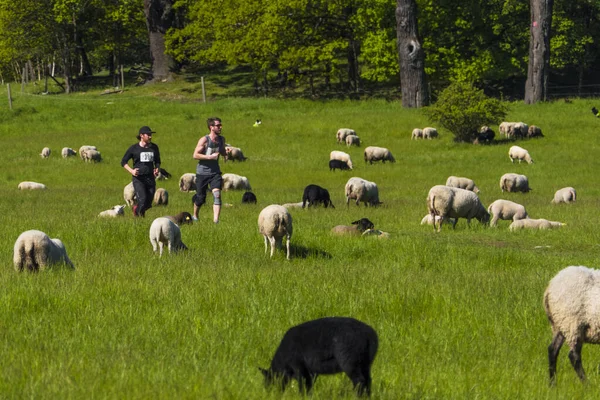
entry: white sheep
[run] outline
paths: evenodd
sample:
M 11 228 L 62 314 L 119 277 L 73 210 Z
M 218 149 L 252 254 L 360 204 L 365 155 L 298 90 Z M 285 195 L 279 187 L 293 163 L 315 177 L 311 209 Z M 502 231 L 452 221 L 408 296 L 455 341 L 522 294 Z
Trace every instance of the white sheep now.
M 345 193 L 347 205 L 348 206 L 351 199 L 355 200 L 357 207 L 361 201 L 367 206 L 369 205 L 374 206 L 381 204 L 378 194 L 378 188 L 376 183 L 357 177 L 352 177 L 347 182 L 345 186 Z
M 531 138 L 544 137 L 541 128 L 535 125 L 532 125 L 528 127 L 527 137 Z
M 393 163 L 396 161 L 391 152 L 387 148 L 372 146 L 370 146 L 364 149 L 364 161 L 371 164 L 374 162 L 381 161 L 385 164 L 385 161 L 389 161 Z
M 345 140 L 347 147 L 349 147 L 353 145 L 359 147 L 360 147 L 361 144 L 360 139 L 357 135 L 347 135 L 345 139 Z
M 179 182 L 179 187 L 180 191 L 185 192 L 192 191 L 196 191 L 196 174 L 192 173 L 185 173 L 180 177 Z
M 508 137 L 511 135 L 512 135 L 513 129 L 514 124 L 516 124 L 516 122 L 502 122 L 499 126 L 499 133 Z
M 155 253 L 159 248 L 159 256 L 162 256 L 164 245 L 167 245 L 169 253 L 173 252 L 174 253 L 180 250 L 186 250 L 187 246 L 181 241 L 181 232 L 179 226 L 168 218 L 164 217 L 157 217 L 152 223 L 150 227 L 149 234 L 150 241 Z
M 572 187 L 564 187 L 564 188 L 557 190 L 552 201 L 551 202 L 552 204 L 567 203 L 571 203 L 576 201 L 576 192 L 574 188 Z
M 521 147 L 517 146 L 511 146 L 509 150 L 508 155 L 512 163 L 516 158 L 521 164 L 521 161 L 525 161 L 530 164 L 533 164 L 534 162 L 529 153 L 527 150 Z
M 336 135 L 336 139 L 339 145 L 340 144 L 345 142 L 345 138 L 349 135 L 356 135 L 356 133 L 353 129 L 345 128 L 341 128 L 337 131 Z
M 49 157 L 51 153 L 51 149 L 48 147 L 44 147 L 41 152 L 40 155 L 42 158 L 49 158 Z
M 543 230 L 550 229 L 559 228 L 567 224 L 555 221 L 550 221 L 546 219 L 535 219 L 527 218 L 513 221 L 510 225 L 509 230 L 513 231 L 519 229 L 538 229 Z
M 452 187 L 459 188 L 472 191 L 475 193 L 479 193 L 480 191 L 478 187 L 475 184 L 473 180 L 465 177 L 448 176 L 446 183 L 446 186 Z
M 264 238 L 265 248 L 265 254 L 268 249 L 268 243 L 270 243 L 271 249 L 270 257 L 273 256 L 275 247 L 281 248 L 283 238 L 285 235 L 286 239 L 287 259 L 290 260 L 290 242 L 293 231 L 292 217 L 291 216 L 286 208 L 280 205 L 270 205 L 263 209 L 258 216 L 258 225 L 260 234 L 262 234 Z
M 102 157 L 100 152 L 96 150 L 92 149 L 89 149 L 84 151 L 83 156 L 83 160 L 86 162 L 94 162 L 94 163 L 102 161 Z
M 223 184 L 223 191 L 234 190 L 244 190 L 251 191 L 252 189 L 250 185 L 247 177 L 242 176 L 235 174 L 230 173 L 222 174 Z
M 48 235 L 38 230 L 29 230 L 20 234 L 15 243 L 13 260 L 15 270 L 19 272 L 26 270 L 33 272 L 37 272 L 53 265 L 63 263 L 72 268 L 75 268 L 68 256 L 64 245 L 60 239 L 50 239 Z
M 521 192 L 526 193 L 531 190 L 529 186 L 528 179 L 525 175 L 522 175 L 514 173 L 507 173 L 502 176 L 500 180 L 500 187 L 502 191 L 513 192 Z
M 423 217 L 421 221 L 421 225 L 430 225 L 439 224 L 441 219 L 442 218 L 438 215 L 432 216 L 432 215 L 428 213 Z M 449 218 L 445 218 L 445 221 L 454 225 L 455 223 L 455 219 L 453 218 L 447 217 Z
M 520 204 L 507 200 L 500 199 L 495 201 L 489 205 L 487 211 L 493 216 L 490 222 L 490 226 L 496 226 L 498 219 L 505 220 L 512 220 L 512 221 L 529 218 L 526 210 L 524 206 Z
M 478 196 L 474 192 L 463 189 L 450 187 L 443 185 L 436 185 L 430 189 L 427 198 L 427 205 L 429 213 L 433 218 L 437 215 L 441 217 L 436 231 L 440 233 L 443 222 L 447 220 L 447 216 L 455 218 L 453 225 L 453 229 L 460 218 L 466 218 L 469 225 L 472 218 L 476 218 L 479 222 L 488 223 L 490 216 L 481 202 Z M 436 223 L 434 219 L 434 232 L 436 229 Z
M 127 206 L 132 207 L 133 207 L 133 205 L 137 204 L 137 199 L 135 191 L 133 184 L 133 182 L 130 182 L 129 184 L 124 187 L 123 196 Z
M 124 209 L 127 205 L 117 205 L 112 208 L 108 210 L 103 211 L 99 213 L 98 217 L 114 217 L 123 216 L 124 214 Z
M 63 158 L 67 158 L 71 156 L 75 156 L 77 154 L 73 149 L 68 147 L 65 147 L 61 149 L 61 154 Z
M 154 195 L 153 200 L 153 205 L 159 206 L 160 205 L 164 205 L 164 206 L 168 205 L 169 197 L 169 195 L 167 191 L 163 188 L 157 188 Z
M 349 154 L 346 153 L 341 151 L 331 151 L 330 154 L 330 160 L 338 160 L 344 162 L 348 165 L 349 169 L 352 170 L 353 168 L 352 162 Z
M 411 140 L 414 139 L 424 138 L 423 137 L 423 130 L 419 128 L 414 128 L 411 135 Z
M 247 159 L 240 148 L 234 147 L 230 145 L 226 145 L 225 149 L 226 151 L 226 157 L 224 158 L 225 162 L 229 160 L 234 161 L 244 161 Z
M 41 183 L 40 183 L 29 181 L 25 181 L 18 184 L 18 189 L 23 190 L 45 190 L 47 186 Z
M 426 139 L 433 139 L 438 137 L 438 133 L 436 129 L 431 127 L 426 127 L 424 128 L 423 129 L 423 138 Z
M 81 159 L 84 160 L 84 155 L 85 151 L 90 150 L 97 150 L 97 147 L 95 146 L 88 145 L 84 145 L 79 148 L 79 152 L 78 150 Z
M 548 347 L 549 375 L 551 384 L 555 383 L 557 357 L 562 346 L 565 342 L 569 347 L 568 357 L 580 380 L 585 381 L 586 377 L 582 362 L 581 351 L 584 343 L 600 344 L 600 271 L 583 266 L 568 266 L 557 273 L 550 281 L 545 291 L 543 298 L 544 309 L 552 329 L 552 341 Z

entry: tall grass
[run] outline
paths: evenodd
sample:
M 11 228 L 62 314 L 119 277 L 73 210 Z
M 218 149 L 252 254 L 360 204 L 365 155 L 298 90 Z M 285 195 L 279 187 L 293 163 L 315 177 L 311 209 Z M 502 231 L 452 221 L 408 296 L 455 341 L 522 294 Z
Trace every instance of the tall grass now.
M 419 111 L 402 109 L 398 103 L 337 101 L 320 102 L 230 98 L 210 103 L 165 101 L 163 97 L 138 96 L 134 91 L 119 95 L 15 96 L 14 110 L 1 109 L 2 165 L 0 172 L 1 215 L 0 253 L 5 265 L 0 271 L 0 398 L 200 398 L 235 399 L 298 398 L 296 385 L 283 393 L 265 390 L 257 366 L 267 366 L 284 332 L 293 325 L 326 315 L 352 316 L 373 326 L 380 336 L 380 348 L 373 367 L 373 398 L 389 399 L 490 398 L 598 398 L 600 349 L 586 345 L 583 358 L 591 384 L 580 386 L 564 352 L 559 359 L 557 388 L 548 388 L 546 350 L 551 335 L 541 301 L 546 282 L 565 265 L 597 265 L 600 239 L 597 214 L 599 202 L 598 120 L 591 115 L 589 101 L 575 100 L 570 104 L 548 103 L 529 106 L 513 103 L 508 118 L 541 126 L 546 138 L 521 143 L 535 158 L 535 165 L 511 164 L 507 154 L 510 142 L 485 147 L 453 143 L 451 133 L 442 131 L 440 140 L 410 141 L 411 129 L 431 125 Z M 260 204 L 241 206 L 241 192 L 225 192 L 221 224 L 213 225 L 210 204 L 202 209 L 198 224 L 182 227 L 182 236 L 190 251 L 160 258 L 152 253 L 147 230 L 155 217 L 191 210 L 191 193 L 179 193 L 177 177 L 196 168 L 191 155 L 199 137 L 207 132 L 206 117 L 221 116 L 227 141 L 243 149 L 247 163 L 221 163 L 223 171 L 247 175 Z M 418 223 L 426 212 L 425 198 L 431 186 L 444 183 L 449 174 L 474 178 L 485 206 L 502 197 L 524 204 L 530 215 L 568 223 L 562 230 L 509 232 L 507 220 L 494 229 L 461 220 L 454 231 L 446 225 L 440 234 Z M 131 179 L 118 163 L 142 124 L 153 127 L 165 167 L 174 177 L 158 184 L 170 192 L 169 206 L 149 209 L 146 219 L 133 219 L 129 208 L 123 219 L 97 219 L 98 212 L 123 203 L 122 190 Z M 336 209 L 291 209 L 294 225 L 292 260 L 287 262 L 282 251 L 269 260 L 256 226 L 259 211 L 268 204 L 300 201 L 304 186 L 313 183 L 329 189 Z M 64 241 L 76 272 L 58 268 L 39 274 L 18 274 L 12 268 L 12 247 L 19 233 L 36 228 Z M 334 132 L 341 127 L 354 128 L 365 145 L 388 146 L 398 162 L 365 166 L 361 149 L 336 145 Z M 345 205 L 344 184 L 351 175 L 378 182 L 382 206 L 374 209 Z M 365 216 L 393 236 L 390 240 L 332 237 L 328 231 L 336 224 L 345 224 Z M 314 388 L 314 398 L 354 398 L 350 381 L 345 376 L 320 377 Z M 508 171 L 526 174 L 534 191 L 527 194 L 500 193 L 499 177 Z M 79 158 L 61 159 L 60 148 L 95 144 L 105 158 L 101 164 L 84 164 Z M 356 166 L 353 172 L 328 171 L 328 153 L 336 148 L 350 153 Z M 573 185 L 580 196 L 574 205 L 550 205 L 555 189 Z M 44 192 L 20 192 L 16 185 L 27 179 L 47 184 Z M 38 155 L 45 145 L 53 150 L 49 160 Z M 258 129 L 251 126 L 257 117 L 264 122 Z

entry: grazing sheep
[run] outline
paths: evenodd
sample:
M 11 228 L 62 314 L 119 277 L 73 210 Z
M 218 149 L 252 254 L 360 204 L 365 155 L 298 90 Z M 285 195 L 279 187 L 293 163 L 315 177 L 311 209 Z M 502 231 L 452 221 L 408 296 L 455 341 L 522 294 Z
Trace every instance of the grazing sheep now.
M 125 186 L 123 192 L 123 196 L 127 206 L 132 207 L 133 207 L 133 205 L 137 204 L 137 198 L 135 192 L 134 187 L 132 182 L 131 182 Z
M 164 244 L 167 244 L 169 253 L 173 252 L 174 253 L 180 250 L 187 250 L 187 246 L 181 241 L 181 234 L 179 226 L 167 217 L 157 217 L 152 223 L 150 227 L 149 234 L 150 241 L 155 253 L 159 248 L 159 256 L 162 256 Z
M 335 226 L 331 229 L 331 233 L 338 235 L 359 235 L 366 231 L 370 229 L 374 229 L 374 225 L 369 219 L 365 218 L 360 218 L 362 219 L 352 222 L 352 226 L 340 225 Z
M 571 203 L 576 201 L 576 192 L 574 188 L 572 187 L 566 187 L 561 189 L 557 190 L 552 201 L 551 202 L 552 204 L 567 203 Z
M 351 170 L 353 169 L 353 165 L 349 154 L 339 151 L 331 151 L 330 154 L 330 160 L 338 160 L 344 162 L 348 165 L 349 169 Z
M 440 233 L 443 222 L 449 217 L 455 218 L 453 225 L 453 229 L 460 218 L 466 218 L 469 225 L 472 218 L 476 218 L 479 222 L 488 223 L 490 216 L 481 202 L 477 194 L 468 190 L 440 185 L 436 185 L 430 189 L 427 198 L 427 204 L 430 215 L 434 218 L 438 215 L 441 217 L 436 231 Z M 434 232 L 436 229 L 436 223 L 434 219 Z
M 48 147 L 44 147 L 41 152 L 40 155 L 42 158 L 49 158 L 49 157 L 51 153 L 51 149 Z
M 475 185 L 474 181 L 468 178 L 463 177 L 449 176 L 446 182 L 446 186 L 452 187 L 459 188 L 472 191 L 475 193 L 479 193 L 480 192 L 479 188 Z
M 423 217 L 421 221 L 421 225 L 426 225 L 424 224 L 430 225 L 434 225 L 434 221 L 436 223 L 440 223 L 441 217 L 438 215 L 432 216 L 432 215 L 428 213 Z M 456 223 L 454 218 L 446 218 L 445 221 L 454 225 Z
M 156 175 L 156 180 L 166 180 L 170 178 L 171 178 L 172 175 L 169 172 L 162 168 L 159 168 L 159 172 L 157 176 Z
M 111 209 L 103 211 L 99 213 L 98 217 L 114 217 L 123 216 L 124 214 L 124 209 L 127 205 L 116 205 Z
M 528 183 L 528 179 L 525 175 L 521 175 L 513 173 L 507 173 L 502 176 L 500 180 L 500 187 L 502 191 L 513 192 L 521 192 L 526 193 L 531 190 Z
M 79 148 L 79 152 L 78 150 L 81 159 L 84 160 L 84 155 L 85 151 L 90 150 L 97 150 L 97 146 L 85 145 Z
M 513 124 L 510 136 L 514 136 L 516 138 L 522 138 L 527 136 L 528 132 L 528 125 L 522 122 L 518 122 Z
M 517 203 L 507 200 L 500 199 L 495 201 L 489 205 L 487 211 L 493 216 L 491 220 L 490 225 L 496 227 L 498 219 L 505 220 L 512 220 L 512 221 L 529 218 L 525 207 Z
M 248 204 L 252 203 L 255 204 L 257 203 L 257 199 L 255 194 L 249 191 L 248 191 L 244 193 L 242 197 L 242 204 Z
M 346 136 L 345 140 L 347 147 L 349 147 L 353 145 L 359 147 L 360 147 L 361 144 L 360 139 L 358 136 L 354 135 L 350 135 Z
M 102 157 L 100 152 L 96 150 L 90 149 L 84 151 L 83 161 L 88 162 L 94 162 L 94 163 L 102 161 Z
M 509 230 L 513 231 L 519 229 L 538 229 L 543 230 L 550 229 L 559 228 L 565 225 L 565 223 L 554 221 L 550 221 L 546 219 L 533 219 L 527 218 L 513 221 L 509 226 Z
M 44 190 L 46 189 L 46 185 L 40 183 L 29 181 L 25 181 L 20 183 L 19 182 L 18 189 L 23 190 Z
M 356 133 L 353 129 L 345 128 L 341 128 L 337 131 L 336 135 L 336 139 L 339 145 L 340 144 L 345 142 L 345 138 L 349 135 L 356 135 Z
M 339 160 L 331 160 L 330 159 L 329 164 L 330 171 L 335 171 L 335 169 L 346 170 L 350 170 L 350 169 L 347 163 Z
M 369 205 L 374 206 L 381 204 L 378 194 L 378 188 L 376 184 L 358 177 L 351 177 L 345 185 L 345 194 L 347 202 L 347 206 L 349 206 L 350 199 L 354 199 L 357 207 L 361 201 L 367 206 Z
M 29 230 L 20 234 L 15 243 L 13 259 L 14 267 L 17 272 L 21 272 L 25 270 L 32 272 L 36 272 L 42 270 L 55 264 L 63 263 L 72 268 L 75 268 L 68 256 L 64 245 L 61 240 L 56 238 L 50 239 L 48 235 L 38 230 Z
M 290 260 L 290 241 L 293 231 L 292 217 L 291 216 L 286 208 L 280 205 L 269 205 L 260 212 L 258 219 L 259 232 L 263 235 L 265 246 L 265 254 L 268 249 L 268 242 L 270 243 L 271 249 L 270 257 L 272 257 L 274 253 L 275 247 L 281 248 L 283 238 L 285 235 L 286 239 L 287 259 Z
M 368 162 L 371 164 L 374 162 L 381 161 L 384 163 L 387 161 L 394 163 L 396 161 L 390 151 L 386 148 L 373 146 L 370 146 L 364 149 L 364 159 L 365 163 Z
M 374 236 L 380 239 L 388 239 L 391 237 L 390 233 L 386 232 L 376 229 L 369 229 L 364 232 L 363 232 L 361 236 Z
M 344 372 L 352 380 L 356 394 L 370 396 L 371 390 L 371 366 L 376 355 L 378 347 L 378 339 L 377 334 L 373 328 L 366 324 L 353 318 L 337 317 L 327 317 L 306 322 L 291 328 L 286 332 L 274 355 L 269 369 L 260 369 L 264 376 L 266 387 L 277 382 L 283 390 L 292 378 L 297 380 L 300 393 L 309 393 L 318 375 Z
M 414 128 L 411 135 L 411 140 L 414 139 L 424 138 L 423 137 L 423 130 L 419 128 Z
M 330 204 L 332 208 L 335 208 L 330 198 L 330 195 L 327 189 L 325 189 L 317 185 L 311 184 L 306 186 L 303 193 L 303 201 L 302 208 L 306 208 L 305 207 L 308 202 L 308 206 L 316 206 L 322 204 L 326 209 Z
M 195 191 L 196 189 L 196 175 L 193 173 L 184 173 L 180 178 L 179 183 L 179 187 L 180 191 L 184 192 Z
M 426 139 L 433 139 L 438 137 L 438 133 L 436 129 L 431 127 L 425 127 L 427 128 L 423 128 L 423 138 Z
M 241 149 L 236 147 L 230 146 L 229 145 L 225 147 L 226 155 L 224 159 L 225 162 L 229 160 L 233 161 L 237 161 L 236 160 L 241 162 L 247 160 L 247 159 L 244 155 Z
M 67 158 L 71 156 L 75 156 L 77 154 L 73 149 L 68 147 L 64 147 L 61 151 L 61 154 L 63 158 Z
M 600 286 L 600 271 L 583 266 L 568 266 L 556 274 L 550 281 L 545 291 L 543 298 L 544 309 L 552 329 L 552 340 L 548 348 L 549 370 L 550 383 L 555 384 L 557 356 L 565 340 L 569 348 L 568 357 L 580 380 L 585 382 L 586 376 L 582 363 L 581 351 L 584 343 L 600 344 L 600 300 L 599 296 Z
M 514 124 L 516 124 L 516 122 L 502 122 L 499 126 L 499 133 L 504 136 L 508 137 L 512 135 L 513 129 Z
M 531 125 L 528 129 L 527 136 L 529 138 L 545 137 L 543 136 L 541 128 L 535 125 Z
M 163 188 L 157 188 L 154 195 L 153 201 L 153 205 L 159 206 L 161 205 L 165 206 L 168 205 L 169 197 L 169 195 L 167 191 Z
M 493 130 L 488 126 L 482 126 L 479 131 L 475 140 L 474 144 L 488 143 L 492 142 L 495 136 L 495 134 Z
M 519 162 L 520 164 L 522 160 L 523 160 L 530 164 L 533 164 L 534 162 L 529 153 L 527 150 L 518 146 L 511 146 L 508 153 L 509 157 L 513 163 L 516 158 Z
M 234 190 L 246 190 L 248 191 L 252 190 L 248 180 L 246 177 L 230 173 L 222 174 L 223 184 L 223 191 Z
M 183 224 L 193 224 L 193 222 L 192 215 L 188 212 L 183 211 L 185 212 L 180 212 L 180 213 L 173 216 L 165 216 L 165 218 L 167 218 L 179 226 Z

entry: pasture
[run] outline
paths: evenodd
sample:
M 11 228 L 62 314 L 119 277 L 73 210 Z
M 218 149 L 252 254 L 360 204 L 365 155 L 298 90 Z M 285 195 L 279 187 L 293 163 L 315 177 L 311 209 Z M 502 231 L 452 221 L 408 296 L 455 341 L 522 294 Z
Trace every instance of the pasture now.
M 453 143 L 452 134 L 439 128 L 439 140 L 409 140 L 413 127 L 436 126 L 419 111 L 402 109 L 399 103 L 380 100 L 313 102 L 303 100 L 225 99 L 209 103 L 167 100 L 162 96 L 136 96 L 134 92 L 109 97 L 86 93 L 69 96 L 15 96 L 14 111 L 2 107 L 0 191 L 3 228 L 0 232 L 0 253 L 4 266 L 0 271 L 0 398 L 97 398 L 290 399 L 299 397 L 295 383 L 283 394 L 265 390 L 258 366 L 267 367 L 282 337 L 291 326 L 325 316 L 351 316 L 367 323 L 379 333 L 379 350 L 372 368 L 374 399 L 598 398 L 600 391 L 600 346 L 584 346 L 583 361 L 590 383 L 581 386 L 567 358 L 566 347 L 559 356 L 557 388 L 548 388 L 547 348 L 552 336 L 542 305 L 542 296 L 549 279 L 568 264 L 598 267 L 600 185 L 599 120 L 590 113 L 591 99 L 529 105 L 514 102 L 506 119 L 540 126 L 546 138 L 517 142 L 529 151 L 536 163 L 511 164 L 507 153 L 512 141 L 486 146 Z M 227 142 L 242 149 L 249 160 L 243 163 L 220 162 L 222 171 L 247 176 L 258 199 L 258 205 L 241 205 L 242 192 L 223 192 L 223 202 L 234 206 L 222 209 L 221 224 L 213 225 L 210 195 L 197 224 L 181 227 L 183 241 L 191 250 L 175 255 L 154 256 L 147 234 L 153 218 L 192 210 L 191 194 L 178 191 L 178 179 L 183 173 L 196 171 L 192 153 L 210 115 L 221 117 Z M 509 232 L 507 220 L 492 228 L 461 219 L 454 230 L 446 224 L 440 234 L 419 223 L 427 211 L 425 200 L 428 190 L 451 175 L 471 177 L 478 186 L 484 206 L 502 197 L 523 204 L 531 216 L 568 223 L 558 230 Z M 150 208 L 145 219 L 134 219 L 128 207 L 123 218 L 99 219 L 97 213 L 123 203 L 123 188 L 131 178 L 119 161 L 143 124 L 157 131 L 152 140 L 160 147 L 163 167 L 174 177 L 156 184 L 170 192 L 169 206 Z M 290 209 L 294 222 L 291 261 L 280 250 L 269 260 L 257 228 L 257 216 L 265 205 L 300 201 L 305 186 L 312 183 L 328 188 L 335 208 Z M 15 273 L 12 264 L 13 244 L 21 232 L 35 228 L 63 241 L 76 270 L 57 268 L 39 274 Z M 344 184 L 353 175 L 378 183 L 382 207 L 345 206 Z M 377 228 L 391 233 L 391 239 L 332 237 L 331 227 L 367 216 Z M 318 378 L 312 397 L 326 399 L 355 398 L 349 379 L 342 374 Z M 508 171 L 528 175 L 531 193 L 500 193 L 499 178 Z M 78 148 L 83 145 L 96 145 L 104 158 L 100 164 L 86 164 L 77 157 L 62 159 L 61 147 Z M 398 162 L 368 165 L 362 159 L 362 148 L 372 145 L 389 148 Z M 354 171 L 328 171 L 329 151 L 346 150 L 353 158 Z M 354 128 L 363 143 L 361 148 L 336 144 L 335 133 L 341 127 Z M 579 197 L 574 205 L 551 205 L 555 190 L 573 185 Z M 17 183 L 28 180 L 45 183 L 47 191 L 18 191 Z M 38 155 L 45 145 L 53 151 L 47 160 Z M 260 128 L 251 127 L 256 118 L 263 120 Z

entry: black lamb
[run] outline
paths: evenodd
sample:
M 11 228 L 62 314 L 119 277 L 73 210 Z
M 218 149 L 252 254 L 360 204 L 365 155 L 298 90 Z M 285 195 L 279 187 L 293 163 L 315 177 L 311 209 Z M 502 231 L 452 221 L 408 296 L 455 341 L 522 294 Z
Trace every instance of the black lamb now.
M 303 199 L 302 208 L 306 208 L 305 207 L 308 202 L 308 206 L 315 206 L 319 204 L 323 204 L 326 209 L 330 204 L 332 208 L 335 208 L 330 198 L 329 192 L 325 189 L 317 185 L 312 184 L 305 187 L 303 195 Z
M 330 171 L 335 171 L 335 169 L 346 170 L 350 170 L 350 169 L 347 163 L 339 160 L 331 160 L 330 159 L 329 164 Z
M 248 204 L 252 203 L 255 204 L 257 203 L 257 199 L 254 193 L 248 191 L 244 193 L 242 197 L 242 203 L 244 204 Z

